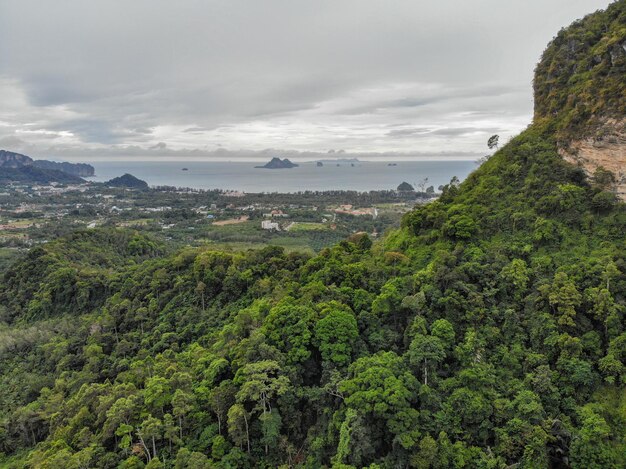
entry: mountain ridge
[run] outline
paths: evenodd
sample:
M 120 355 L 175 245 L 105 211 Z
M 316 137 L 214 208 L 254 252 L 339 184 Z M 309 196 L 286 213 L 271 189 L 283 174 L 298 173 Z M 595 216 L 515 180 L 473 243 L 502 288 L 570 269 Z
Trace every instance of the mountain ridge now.
M 77 163 L 57 162 L 45 160 L 34 160 L 29 156 L 5 150 L 0 150 L 0 177 L 3 182 L 16 182 L 47 183 L 51 182 L 72 183 L 77 183 L 86 182 L 81 178 L 92 176 L 96 173 L 92 165 L 81 163 Z

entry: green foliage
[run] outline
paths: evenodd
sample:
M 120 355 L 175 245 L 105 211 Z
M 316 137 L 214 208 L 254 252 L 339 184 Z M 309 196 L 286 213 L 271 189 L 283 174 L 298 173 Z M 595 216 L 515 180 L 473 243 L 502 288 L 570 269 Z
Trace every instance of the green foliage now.
M 4 467 L 180 467 L 406 467 L 461 468 L 622 467 L 626 465 L 626 325 L 626 208 L 602 189 L 602 174 L 591 182 L 559 157 L 554 129 L 541 120 L 503 147 L 464 182 L 450 181 L 438 201 L 417 207 L 404 217 L 402 228 L 376 243 L 359 233 L 312 257 L 275 247 L 236 253 L 195 247 L 167 254 L 160 245 L 134 232 L 103 229 L 81 231 L 34 248 L 5 271 L 0 290 L 0 463 Z M 557 102 L 569 114 L 576 95 L 563 104 L 560 87 L 578 94 L 579 84 L 562 84 L 557 64 L 570 36 L 589 28 L 585 47 L 614 47 L 624 2 L 617 2 L 606 12 L 588 18 L 555 40 L 537 70 L 551 69 L 552 85 L 536 81 L 548 115 Z M 598 83 L 612 90 L 614 73 L 606 68 Z M 602 95 L 596 98 L 618 105 L 620 98 Z M 606 23 L 605 39 L 595 37 Z M 558 115 L 552 127 L 566 122 Z
M 622 118 L 626 109 L 626 98 L 624 78 L 626 74 L 626 51 L 623 46 L 626 41 L 626 6 L 623 1 L 614 1 L 605 11 L 592 14 L 561 30 L 545 50 L 541 60 L 537 66 L 534 80 L 535 102 L 535 122 L 547 123 L 556 130 L 560 139 L 583 136 L 595 133 L 602 117 L 615 117 Z
M 347 308 L 337 303 L 333 303 L 323 309 L 321 313 L 323 317 L 315 324 L 315 340 L 324 361 L 332 363 L 338 366 L 342 366 L 347 365 L 350 361 L 352 353 L 353 344 L 359 333 L 356 320 L 352 312 Z

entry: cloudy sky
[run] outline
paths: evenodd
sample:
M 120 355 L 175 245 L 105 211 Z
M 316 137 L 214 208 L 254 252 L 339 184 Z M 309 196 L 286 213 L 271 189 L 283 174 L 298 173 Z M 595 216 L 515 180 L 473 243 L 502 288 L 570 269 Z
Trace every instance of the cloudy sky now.
M 546 44 L 560 28 L 588 13 L 607 6 L 609 0 L 220 0 L 58 0 L 54 1 L 0 0 L 0 148 L 61 160 L 151 156 L 182 156 L 230 157 L 267 149 L 291 152 L 336 152 L 414 155 L 431 154 L 484 154 L 488 137 L 496 132 L 505 140 L 529 124 L 532 112 L 532 71 Z

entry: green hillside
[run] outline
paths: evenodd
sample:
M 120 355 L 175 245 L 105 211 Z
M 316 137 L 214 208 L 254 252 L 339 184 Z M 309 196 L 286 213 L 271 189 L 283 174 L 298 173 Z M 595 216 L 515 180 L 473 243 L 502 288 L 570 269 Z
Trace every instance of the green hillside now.
M 191 247 L 175 253 L 137 233 L 96 230 L 78 233 L 31 250 L 5 273 L 0 292 L 0 464 L 9 468 L 236 468 L 240 467 L 431 468 L 625 468 L 626 462 L 626 206 L 618 201 L 600 173 L 592 179 L 558 157 L 557 142 L 565 125 L 559 114 L 597 85 L 609 91 L 595 112 L 615 116 L 626 93 L 626 75 L 585 73 L 585 85 L 568 88 L 565 102 L 558 95 L 566 84 L 554 81 L 552 94 L 537 93 L 537 109 L 551 109 L 489 159 L 463 183 L 450 182 L 440 199 L 406 214 L 401 229 L 374 243 L 362 233 L 316 255 L 289 253 L 275 247 L 233 254 Z M 561 32 L 537 68 L 536 87 L 544 83 L 544 65 L 558 58 L 560 38 L 589 33 L 590 45 L 623 40 L 626 0 L 622 0 Z

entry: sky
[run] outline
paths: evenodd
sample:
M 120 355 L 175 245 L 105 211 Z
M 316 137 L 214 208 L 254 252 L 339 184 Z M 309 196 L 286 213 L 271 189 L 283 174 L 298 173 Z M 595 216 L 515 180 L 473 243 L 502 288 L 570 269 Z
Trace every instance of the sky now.
M 576 19 L 610 4 L 608 0 L 221 0 L 58 0 L 54 1 L 0 0 L 0 148 L 54 160 L 88 160 L 123 158 L 199 158 L 230 159 L 272 154 L 301 158 L 320 153 L 391 157 L 470 155 L 486 155 L 488 136 L 498 133 L 504 142 L 522 130 L 532 121 L 532 72 L 548 42 L 561 29 Z

